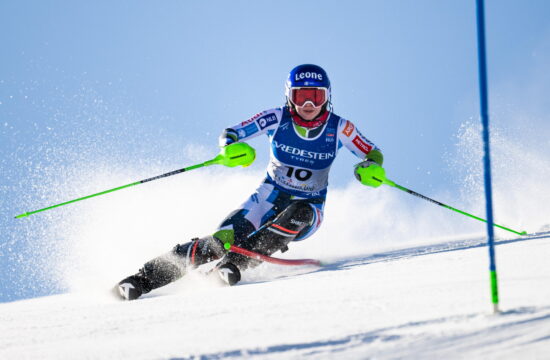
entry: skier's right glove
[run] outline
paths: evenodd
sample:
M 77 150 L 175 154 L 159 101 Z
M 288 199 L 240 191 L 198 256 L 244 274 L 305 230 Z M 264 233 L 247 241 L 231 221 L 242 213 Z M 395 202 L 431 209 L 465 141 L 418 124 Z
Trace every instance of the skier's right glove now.
M 372 160 L 367 159 L 355 165 L 354 173 L 356 178 L 364 185 L 374 187 L 378 187 L 383 184 L 386 179 L 385 171 L 383 167 L 376 162 Z
M 246 143 L 242 142 L 236 142 L 223 147 L 219 156 L 221 157 L 221 164 L 230 167 L 235 167 L 240 165 L 244 167 L 251 165 L 255 159 L 255 149 Z

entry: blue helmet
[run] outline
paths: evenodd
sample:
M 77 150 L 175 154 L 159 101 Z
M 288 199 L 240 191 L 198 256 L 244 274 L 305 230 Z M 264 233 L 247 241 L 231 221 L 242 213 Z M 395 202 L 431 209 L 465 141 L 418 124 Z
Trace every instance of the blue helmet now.
M 302 64 L 292 69 L 289 74 L 285 86 L 285 95 L 288 104 L 290 93 L 290 89 L 294 87 L 319 87 L 327 89 L 327 103 L 330 103 L 330 92 L 331 88 L 330 81 L 326 72 L 319 66 L 311 64 Z

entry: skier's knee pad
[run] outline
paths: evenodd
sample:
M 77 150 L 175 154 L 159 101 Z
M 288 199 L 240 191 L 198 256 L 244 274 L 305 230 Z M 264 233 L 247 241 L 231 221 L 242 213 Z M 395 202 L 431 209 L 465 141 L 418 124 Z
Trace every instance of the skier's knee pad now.
M 279 250 L 284 251 L 288 250 L 287 244 L 298 236 L 300 232 L 310 226 L 313 220 L 314 216 L 313 210 L 308 202 L 304 201 L 295 201 L 286 208 L 270 222 L 257 232 L 245 240 L 240 245 L 251 250 L 259 252 L 266 255 L 270 255 Z
M 272 223 L 285 228 L 293 232 L 299 232 L 308 226 L 312 223 L 314 217 L 314 213 L 312 207 L 308 202 L 304 201 L 295 201 L 286 208 L 274 219 Z

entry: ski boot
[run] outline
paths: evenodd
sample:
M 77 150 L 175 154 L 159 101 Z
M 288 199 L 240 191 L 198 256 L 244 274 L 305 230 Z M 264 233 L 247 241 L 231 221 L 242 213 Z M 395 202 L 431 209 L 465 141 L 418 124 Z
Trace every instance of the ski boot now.
M 146 263 L 137 273 L 122 280 L 115 287 L 115 294 L 120 298 L 127 300 L 134 300 L 154 289 L 164 286 L 179 279 L 185 275 L 188 267 L 194 268 L 211 261 L 221 258 L 225 253 L 221 242 L 217 239 L 211 236 L 200 238 L 195 238 L 190 242 L 185 244 L 177 245 L 168 253 L 158 257 Z
M 126 278 L 119 282 L 115 288 L 122 299 L 127 300 L 134 300 L 156 288 L 163 286 L 180 278 L 184 275 L 185 271 L 183 262 L 172 252 L 156 258 L 146 263 L 137 273 Z
M 141 271 L 134 275 L 128 277 L 118 283 L 113 290 L 115 295 L 116 296 L 124 300 L 134 300 L 140 297 L 144 293 L 150 292 L 150 285 L 147 284 L 147 279 L 142 275 Z
M 217 268 L 217 272 L 221 280 L 227 285 L 232 286 L 239 282 L 241 279 L 241 274 L 239 268 L 232 263 L 228 262 L 223 264 Z

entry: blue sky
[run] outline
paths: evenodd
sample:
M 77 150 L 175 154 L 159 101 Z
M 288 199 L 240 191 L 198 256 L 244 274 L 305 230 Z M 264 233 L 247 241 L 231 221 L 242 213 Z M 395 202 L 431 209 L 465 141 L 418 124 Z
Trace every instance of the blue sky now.
M 188 164 L 190 148 L 207 157 L 217 154 L 217 137 L 224 127 L 242 121 L 262 110 L 281 105 L 284 100 L 284 83 L 289 69 L 301 63 L 315 63 L 325 68 L 332 80 L 334 112 L 355 122 L 364 134 L 382 148 L 389 177 L 422 193 L 433 194 L 459 191 L 462 177 L 448 162 L 456 153 L 456 137 L 465 122 L 478 120 L 478 100 L 475 1 L 276 1 L 90 1 L 4 1 L 0 3 L 0 118 L 1 218 L 2 268 L 14 268 L 16 261 L 5 249 L 19 250 L 23 233 L 33 232 L 32 223 L 16 224 L 11 216 L 49 203 L 48 190 L 70 187 L 63 180 L 104 163 L 141 166 L 168 171 Z M 501 128 L 517 125 L 517 118 L 498 115 L 521 112 L 541 123 L 550 106 L 540 94 L 549 88 L 548 66 L 550 59 L 550 2 L 495 0 L 486 2 L 491 120 Z M 357 161 L 343 149 L 330 177 L 332 185 L 342 186 L 353 180 L 352 165 Z M 264 168 L 269 153 L 265 137 L 251 142 L 258 150 L 258 159 L 252 169 Z M 15 299 L 9 282 L 2 282 L 0 299 Z M 76 188 L 63 195 L 80 196 L 99 189 Z M 158 174 L 143 171 L 143 178 Z M 469 165 L 480 169 L 481 160 Z M 30 290 L 19 296 L 34 295 Z

